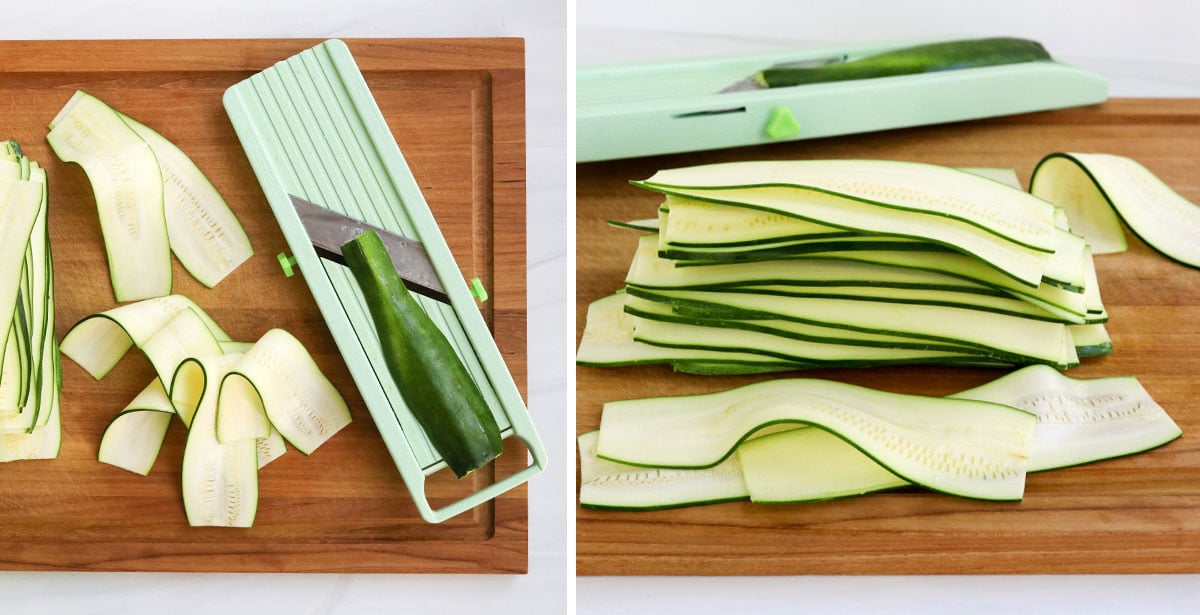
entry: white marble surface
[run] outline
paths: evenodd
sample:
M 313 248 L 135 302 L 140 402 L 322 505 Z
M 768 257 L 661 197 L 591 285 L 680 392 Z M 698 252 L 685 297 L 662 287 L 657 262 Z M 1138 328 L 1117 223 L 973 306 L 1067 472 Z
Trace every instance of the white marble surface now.
M 813 46 L 942 37 L 1004 35 L 1021 36 L 1041 41 L 1058 58 L 1110 78 L 1110 97 L 1200 97 L 1200 53 L 1195 46 L 1195 25 L 1200 22 L 1200 4 L 1191 0 L 1146 0 L 1136 3 L 1119 0 L 1012 0 L 988 3 L 929 0 L 844 0 L 837 2 L 795 2 L 775 0 L 739 0 L 735 2 L 614 0 L 579 0 L 576 16 L 577 66 L 756 52 Z M 1087 576 L 885 576 L 863 577 L 821 576 L 770 578 L 579 578 L 576 585 L 579 615 L 609 613 L 646 614 L 739 612 L 772 613 L 951 613 L 996 614 L 1193 613 L 1200 598 L 1200 577 L 1193 575 L 1124 576 L 1095 575 Z
M 476 0 L 450 2 L 425 1 L 343 0 L 324 2 L 302 0 L 100 1 L 47 0 L 40 2 L 5 2 L 0 24 L 0 39 L 25 39 L 325 37 L 450 37 L 513 36 L 526 38 L 527 118 L 528 295 L 529 327 L 529 406 L 549 451 L 550 467 L 530 483 L 529 575 L 512 576 L 140 574 L 0 572 L 0 613 L 96 614 L 287 613 L 355 615 L 373 613 L 455 613 L 482 606 L 490 613 L 555 614 L 567 612 L 567 543 L 573 451 L 568 448 L 567 345 L 567 245 L 563 230 L 566 224 L 566 6 L 563 0 L 494 1 Z

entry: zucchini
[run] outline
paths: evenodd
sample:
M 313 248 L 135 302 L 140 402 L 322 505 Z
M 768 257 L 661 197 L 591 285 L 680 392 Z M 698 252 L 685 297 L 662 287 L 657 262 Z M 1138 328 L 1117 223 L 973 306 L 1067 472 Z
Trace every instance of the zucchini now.
M 190 158 L 172 143 L 150 128 L 120 113 L 121 118 L 152 150 L 158 163 L 164 188 L 163 200 L 167 232 L 171 251 L 190 274 L 207 287 L 213 287 L 253 255 L 253 249 L 246 233 L 237 218 L 221 195 Z
M 586 323 L 576 357 L 577 364 L 604 367 L 667 363 L 680 363 L 700 369 L 706 366 L 719 366 L 724 370 L 731 370 L 739 364 L 744 370 L 736 373 L 757 373 L 761 370 L 773 371 L 811 367 L 812 363 L 802 363 L 770 358 L 756 353 L 736 353 L 717 350 L 699 350 L 657 346 L 635 341 L 634 336 L 636 326 L 641 319 L 625 311 L 626 294 L 618 293 L 592 302 L 588 308 Z
M 1096 254 L 1125 251 L 1127 245 L 1120 221 L 1148 245 L 1171 259 L 1194 268 L 1200 268 L 1200 209 L 1173 190 L 1142 165 L 1127 157 L 1105 154 L 1053 153 L 1042 159 L 1033 172 L 1030 189 L 1033 194 L 1060 205 L 1066 212 L 1073 229 L 1086 237 Z
M 820 366 L 862 366 L 910 363 L 991 366 L 1042 363 L 1064 368 L 1078 365 L 1080 357 L 1111 353 L 1111 341 L 1101 325 L 1107 321 L 1091 252 L 1084 238 L 1070 232 L 1063 209 L 1021 191 L 1012 171 L 985 177 L 979 171 L 891 161 L 830 160 L 732 163 L 667 170 L 634 184 L 666 194 L 657 223 L 624 225 L 651 233 L 641 237 L 625 279 L 626 311 L 638 318 L 628 327 L 601 326 L 611 343 L 581 343 L 579 363 L 600 365 L 669 362 L 675 369 L 698 373 L 751 373 Z
M 265 334 L 234 364 L 225 371 L 218 388 L 215 423 L 219 441 L 223 443 L 269 437 L 273 425 L 280 435 L 304 454 L 308 455 L 351 422 L 351 413 L 345 401 L 332 384 L 323 374 L 301 343 L 283 329 L 272 329 Z
M 114 294 L 118 303 L 168 295 L 172 286 L 170 254 L 174 253 L 188 272 L 205 286 L 213 287 L 253 254 L 248 237 L 226 202 L 190 158 L 160 134 L 84 92 L 76 91 L 49 125 L 48 142 L 62 161 L 79 163 L 86 172 L 94 192 L 107 254 Z
M 172 278 L 169 244 L 163 205 L 163 180 L 153 150 L 105 103 L 78 90 L 51 122 L 47 140 L 58 157 L 65 162 L 77 162 L 86 172 L 94 193 L 107 255 L 111 282 L 115 298 L 119 302 L 133 301 L 166 295 L 171 292 Z
M 174 394 L 176 388 L 173 380 L 178 366 L 185 358 L 214 356 L 221 355 L 220 346 L 195 309 L 183 309 L 141 346 L 142 351 L 154 369 L 158 378 L 166 389 Z M 190 410 L 186 411 L 176 405 L 186 426 L 191 424 Z
M 45 172 L 38 163 L 22 155 L 15 141 L 6 141 L 0 156 L 0 257 L 0 302 L 0 332 L 4 341 L 0 346 L 0 461 L 55 458 L 61 443 L 61 423 L 59 412 L 58 346 L 54 334 L 53 266 L 50 251 L 48 228 L 48 197 Z
M 174 379 L 183 382 L 200 381 L 199 394 L 193 397 L 181 395 L 172 388 L 170 395 L 181 412 L 185 411 L 179 404 L 186 403 L 186 410 L 192 418 L 184 451 L 181 476 L 183 500 L 188 522 L 193 526 L 251 527 L 256 515 L 258 491 L 258 446 L 253 438 L 221 443 L 216 434 L 218 386 L 223 377 L 241 357 L 238 353 L 197 358 L 189 356 L 180 363 Z
M 897 336 L 935 343 L 960 345 L 979 349 L 980 354 L 990 353 L 1024 358 L 1025 362 L 1042 362 L 1065 367 L 1076 365 L 1079 360 L 1069 330 L 1061 323 L 1005 315 L 978 310 L 930 305 L 911 305 L 847 299 L 819 299 L 730 292 L 694 291 L 646 291 L 627 289 L 630 295 L 666 304 L 676 309 L 715 314 L 723 320 L 780 320 L 817 325 L 849 332 Z M 696 338 L 702 346 L 703 336 Z
M 853 445 L 897 476 L 939 492 L 986 500 L 1020 500 L 1023 493 L 1027 459 L 1036 417 L 1028 412 L 993 403 L 888 393 L 825 380 L 794 379 L 771 381 L 705 395 L 630 400 L 606 403 L 602 411 L 597 456 L 628 465 L 682 469 L 711 467 L 730 456 L 741 442 L 767 431 L 787 429 L 789 425 L 811 425 L 827 430 Z
M 738 498 L 729 471 L 740 470 L 745 497 L 760 505 L 817 501 L 900 488 L 911 484 L 842 438 L 821 428 L 775 425 L 778 431 L 746 440 L 718 467 L 721 471 L 645 468 L 598 459 L 594 443 L 600 432 L 580 435 L 581 506 L 630 510 L 641 510 L 696 505 Z M 1029 447 L 1027 472 L 1044 472 L 1148 451 L 1179 438 L 1182 431 L 1133 376 L 1080 380 L 1068 378 L 1048 366 L 1029 366 L 985 384 L 947 397 L 1001 404 L 1031 413 L 1036 419 Z M 671 400 L 636 400 L 643 412 L 657 412 L 644 404 L 679 404 Z M 708 395 L 689 398 L 692 404 L 709 411 Z
M 1040 43 L 1031 40 L 1008 37 L 958 40 L 917 45 L 816 67 L 775 67 L 766 69 L 755 75 L 755 80 L 764 87 L 770 88 L 874 78 L 920 74 L 940 71 L 1003 65 L 1036 61 L 1052 61 L 1051 56 Z
M 371 230 L 343 245 L 343 255 L 361 291 L 373 320 L 386 364 L 409 409 L 421 425 L 434 449 L 440 453 L 450 469 L 460 478 L 483 466 L 500 454 L 502 445 L 499 428 L 483 395 L 449 342 L 403 285 L 380 238 Z
M 860 495 L 903 487 L 912 484 L 873 460 L 849 443 L 823 429 L 804 428 L 769 435 L 748 441 L 738 447 L 736 456 L 742 465 L 750 501 L 761 504 L 780 504 L 819 501 Z
M 107 311 L 87 316 L 72 326 L 63 339 L 61 346 L 62 353 L 72 359 L 97 380 L 107 374 L 132 346 L 141 347 L 178 314 L 190 309 L 202 322 L 218 343 L 231 341 L 228 334 L 191 300 L 182 295 L 168 295 L 117 307 Z
M 580 484 L 579 500 L 582 507 L 609 510 L 652 510 L 744 500 L 748 498 L 748 491 L 737 456 L 732 456 L 714 467 L 700 470 L 683 470 L 638 468 L 601 459 L 595 454 L 599 432 L 593 431 L 578 436 Z
M 941 166 L 906 162 L 867 160 L 826 160 L 822 161 L 771 161 L 715 164 L 661 171 L 636 185 L 668 195 L 668 211 L 672 201 L 698 201 L 765 211 L 837 228 L 892 237 L 905 237 L 947 246 L 975 256 L 1028 285 L 1038 286 L 1049 254 L 1055 253 L 1060 238 L 1055 232 L 1053 206 L 1023 192 L 968 172 Z
M 101 439 L 98 454 L 99 461 L 145 476 L 149 473 L 155 462 L 171 420 L 176 411 L 161 380 L 156 377 L 119 413 L 107 425 Z
M 1047 366 L 1029 366 L 984 385 L 955 394 L 950 397 L 1006 404 L 1034 413 L 1038 418 L 1029 460 L 1030 470 L 1035 472 L 1083 464 L 1138 453 L 1161 446 L 1179 437 L 1183 432 L 1134 376 L 1081 379 L 1072 379 Z

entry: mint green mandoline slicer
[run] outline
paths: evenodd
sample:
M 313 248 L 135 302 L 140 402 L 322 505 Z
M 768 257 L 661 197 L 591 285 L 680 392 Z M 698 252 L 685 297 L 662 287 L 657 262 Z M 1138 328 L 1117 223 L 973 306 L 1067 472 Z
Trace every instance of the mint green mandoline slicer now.
M 435 221 L 357 65 L 343 41 L 330 40 L 282 61 L 230 87 L 223 96 L 226 110 L 295 258 L 373 419 L 424 520 L 437 523 L 475 507 L 529 480 L 545 467 L 545 452 L 518 390 Z M 319 257 L 289 196 L 296 195 L 340 213 L 422 243 L 449 299 L 449 304 L 418 296 L 417 300 L 451 342 L 483 392 L 504 436 L 521 438 L 533 461 L 521 470 L 448 505 L 434 509 L 424 493 L 425 477 L 446 467 L 402 399 L 386 367 L 372 320 L 349 269 Z
M 755 90 L 722 91 L 758 71 L 773 66 L 850 60 L 914 44 L 908 42 L 849 47 L 823 48 L 739 56 L 580 68 L 577 72 L 576 109 L 576 161 L 585 162 L 726 148 L 910 127 L 1100 103 L 1107 99 L 1107 81 L 1103 77 L 1056 61 L 1027 62 L 908 75 Z

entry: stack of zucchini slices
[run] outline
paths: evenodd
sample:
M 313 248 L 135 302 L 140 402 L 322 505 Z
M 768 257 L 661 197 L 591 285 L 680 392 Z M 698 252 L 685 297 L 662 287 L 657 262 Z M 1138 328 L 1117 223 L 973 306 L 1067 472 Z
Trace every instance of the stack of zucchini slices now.
M 1020 190 L 1013 173 L 997 174 L 917 163 L 870 160 L 831 160 L 728 163 L 662 171 L 636 185 L 665 195 L 657 219 L 620 224 L 643 231 L 622 292 L 593 303 L 577 357 L 580 365 L 672 364 L 677 371 L 720 374 L 747 373 L 819 367 L 907 364 L 994 366 L 1044 364 L 1067 369 L 1082 358 L 1112 351 L 1090 249 L 1085 239 L 1071 232 L 1062 209 Z
M 58 456 L 61 439 L 59 411 L 60 368 L 54 329 L 53 276 L 47 224 L 48 206 L 46 174 L 42 167 L 22 154 L 16 141 L 6 141 L 0 148 L 0 319 L 3 335 L 0 339 L 0 461 L 54 458 Z

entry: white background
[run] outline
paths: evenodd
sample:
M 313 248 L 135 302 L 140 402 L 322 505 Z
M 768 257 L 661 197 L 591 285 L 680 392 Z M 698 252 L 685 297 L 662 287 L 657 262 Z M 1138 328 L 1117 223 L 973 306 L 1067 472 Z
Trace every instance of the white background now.
M 522 37 L 526 38 L 528 273 L 529 332 L 529 407 L 549 452 L 550 467 L 530 483 L 530 574 L 517 576 L 164 574 L 40 572 L 0 572 L 0 615 L 71 613 L 81 615 L 163 613 L 168 615 L 260 613 L 319 614 L 419 613 L 433 615 L 483 608 L 489 613 L 558 614 L 567 610 L 566 553 L 573 452 L 568 448 L 566 379 L 569 351 L 566 339 L 567 288 L 566 201 L 566 5 L 564 0 L 532 0 L 519 2 L 336 0 L 322 2 L 302 0 L 93 1 L 46 0 L 34 2 L 4 2 L 0 17 L 0 37 L 7 39 L 359 37 Z M 20 58 L 0 58 L 4 62 L 19 62 Z M 0 117 L 0 139 L 6 130 Z
M 896 40 L 1001 35 L 1038 39 L 1058 59 L 1109 77 L 1111 96 L 1200 97 L 1200 50 L 1197 46 L 1200 3 L 1190 0 L 1007 0 L 1003 2 L 916 0 L 845 0 L 818 2 L 795 0 L 735 0 L 726 2 L 622 0 L 577 0 L 577 59 L 579 66 Z M 654 613 L 950 613 L 993 614 L 1196 613 L 1200 607 L 1200 577 L 1194 576 L 1089 576 L 788 577 L 784 578 L 579 578 L 576 589 L 580 615 Z

